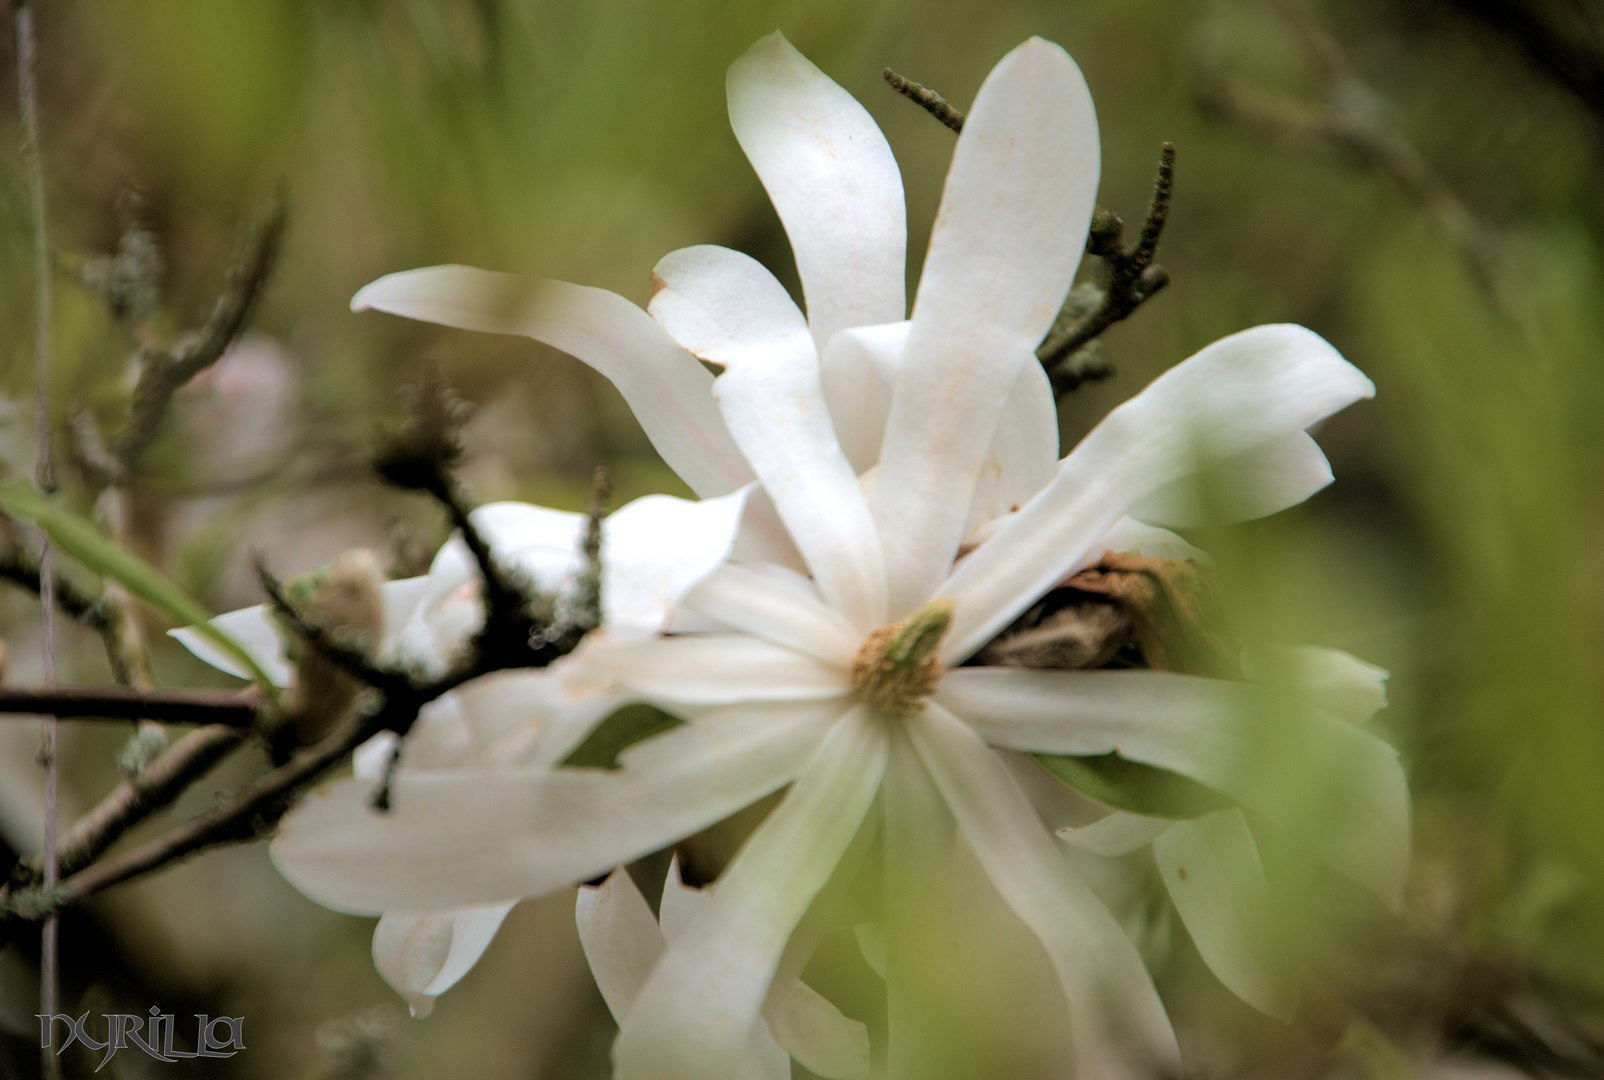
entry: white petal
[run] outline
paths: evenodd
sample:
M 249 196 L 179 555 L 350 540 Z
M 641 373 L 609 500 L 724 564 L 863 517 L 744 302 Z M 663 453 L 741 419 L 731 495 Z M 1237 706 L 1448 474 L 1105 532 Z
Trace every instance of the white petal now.
M 648 905 L 626 869 L 619 867 L 599 886 L 582 886 L 578 891 L 575 916 L 579 938 L 599 991 L 615 1020 L 621 1023 L 628 1015 L 640 991 L 665 950 L 664 937 Z
M 585 515 L 519 502 L 496 502 L 479 507 L 470 514 L 470 520 L 489 545 L 496 559 L 506 567 L 524 575 L 533 586 L 545 592 L 554 593 L 562 589 L 582 565 L 581 546 L 588 523 Z
M 602 720 L 628 701 L 622 693 L 610 692 L 605 683 L 578 670 L 583 658 L 582 649 L 546 668 L 501 671 L 472 680 L 439 701 L 453 704 L 467 734 L 476 764 L 499 765 L 553 764 L 561 760 Z M 416 727 L 408 739 L 404 760 L 406 767 L 432 767 L 449 763 L 434 757 L 420 758 L 415 744 L 419 733 Z
M 1248 684 L 1151 671 L 1031 671 L 973 668 L 948 672 L 935 700 L 965 718 L 988 743 L 1013 749 L 1059 754 L 1096 755 L 1116 752 L 1127 759 L 1177 772 L 1225 794 L 1298 834 L 1331 864 L 1395 906 L 1409 858 L 1409 790 L 1395 750 L 1357 728 L 1283 696 L 1271 696 Z
M 764 1014 L 775 1041 L 808 1070 L 826 1080 L 861 1080 L 869 1075 L 871 1047 L 866 1026 L 844 1016 L 836 1006 L 802 982 L 796 980 Z
M 658 265 L 662 286 L 653 297 L 652 310 L 678 338 L 727 369 L 714 383 L 714 396 L 732 435 L 751 464 L 826 598 L 863 630 L 876 625 L 884 616 L 884 569 L 877 533 L 854 471 L 839 447 L 824 398 L 814 345 L 780 284 L 758 262 L 730 249 L 703 246 L 674 253 Z M 795 320 L 785 323 L 787 307 Z
M 820 356 L 821 380 L 838 439 L 851 464 L 860 474 L 878 463 L 893 389 L 904 357 L 910 321 L 843 329 L 830 339 Z
M 730 67 L 726 86 L 733 132 L 769 194 L 789 236 L 807 302 L 809 321 L 820 350 L 842 328 L 898 321 L 905 316 L 905 214 L 900 171 L 882 134 L 863 106 L 797 52 L 778 31 L 760 40 Z
M 848 676 L 841 668 L 789 649 L 743 635 L 698 635 L 597 643 L 589 658 L 590 665 L 654 701 L 667 704 L 728 705 L 751 701 L 819 701 L 843 698 L 851 691 Z
M 957 601 L 955 619 L 944 654 L 950 663 L 972 653 L 1089 553 L 1090 547 L 1142 497 L 1214 460 L 1227 459 L 1293 434 L 1357 400 L 1374 395 L 1374 385 L 1321 338 L 1303 327 L 1273 324 L 1223 338 L 1160 377 L 1135 397 L 1114 410 L 1065 458 L 1054 481 L 982 547 L 964 558 L 938 593 Z
M 887 947 L 884 927 L 877 923 L 864 923 L 854 927 L 854 937 L 865 960 L 882 980 L 886 979 L 887 969 Z
M 429 592 L 430 582 L 427 575 L 384 582 L 381 587 L 384 599 L 385 621 L 385 637 L 384 648 L 386 656 L 393 656 L 395 643 L 402 631 Z
M 806 357 L 815 363 L 817 354 L 805 317 L 780 282 L 763 265 L 746 254 L 715 245 L 699 245 L 674 251 L 660 260 L 653 271 L 653 293 L 647 309 L 651 315 L 681 346 L 708 362 L 724 368 L 765 350 Z
M 952 812 L 965 839 L 1008 905 L 1041 941 L 1057 973 L 1070 1009 L 1080 1075 L 1103 1077 L 1179 1074 L 1180 1056 L 1168 1018 L 1135 947 L 1093 893 L 1073 872 L 996 755 L 965 725 L 939 706 L 930 706 L 907 723 L 911 741 Z
M 768 492 L 759 484 L 751 489 L 736 540 L 730 554 L 731 561 L 745 563 L 770 563 L 806 573 L 806 564 L 778 514 Z
M 747 491 L 743 489 L 726 496 L 694 502 L 663 495 L 647 496 L 633 501 L 605 519 L 603 524 L 602 571 L 602 603 L 606 625 L 616 633 L 631 630 L 654 632 L 663 626 L 671 608 L 727 557 L 741 520 Z
M 352 775 L 359 780 L 374 782 L 382 780 L 390 759 L 399 743 L 399 738 L 394 732 L 382 731 L 360 745 L 352 752 Z
M 673 945 L 705 910 L 712 900 L 712 894 L 709 889 L 699 888 L 685 884 L 681 873 L 677 851 L 672 857 L 659 908 L 659 921 L 664 939 L 669 945 Z
M 614 1058 L 618 1080 L 702 1080 L 710 1076 L 740 1080 L 752 1075 L 749 1049 L 769 989 L 789 937 L 853 839 L 879 787 L 886 759 L 887 732 L 860 707 L 838 721 L 781 803 L 752 836 L 721 877 L 709 908 L 686 929 L 656 968 L 615 1043 Z
M 715 397 L 738 444 L 745 451 L 825 598 L 864 632 L 884 621 L 886 609 L 885 570 L 878 532 L 853 468 L 841 451 L 822 394 L 816 365 L 783 364 L 782 357 L 754 358 L 754 363 L 733 365 L 715 382 Z
M 1079 69 L 1061 48 L 1034 37 L 1003 58 L 983 84 L 959 137 L 913 310 L 906 358 L 893 399 L 880 461 L 882 474 L 875 510 L 886 538 L 893 616 L 903 614 L 929 598 L 948 571 L 963 536 L 973 490 L 1016 380 L 1049 329 L 1069 289 L 1083 252 L 1099 175 L 1097 128 L 1090 96 Z
M 423 914 L 386 912 L 375 928 L 372 949 L 376 971 L 408 1002 L 413 1017 L 424 1018 L 432 1011 L 435 998 L 460 980 L 482 955 L 516 900 L 505 903 Z
M 1278 968 L 1267 935 L 1273 928 L 1267 887 L 1256 844 L 1241 810 L 1233 808 L 1175 824 L 1153 843 L 1155 860 L 1175 906 L 1205 961 L 1221 982 L 1250 1005 L 1282 1021 L 1289 1021 L 1299 999 L 1296 989 Z
M 726 563 L 685 597 L 686 608 L 698 611 L 726 626 L 840 667 L 850 667 L 861 641 L 861 636 L 838 612 L 826 605 L 806 579 Z
M 859 937 L 872 966 L 878 944 L 879 969 L 886 980 L 888 1041 L 885 1068 L 888 1080 L 985 1077 L 1077 1077 L 1071 1017 L 1056 974 L 1039 942 L 997 892 L 906 737 L 898 733 L 884 783 L 884 856 L 883 909 L 874 928 L 883 933 Z
M 564 351 L 596 369 L 618 388 L 663 460 L 700 496 L 730 493 L 754 478 L 710 401 L 711 375 L 634 304 L 605 290 L 456 266 L 441 266 L 390 274 L 371 283 L 352 297 L 352 310 L 373 309 L 462 329 L 527 336 Z
M 984 523 L 1018 510 L 1055 478 L 1058 462 L 1058 442 L 1057 409 L 1050 382 L 1040 362 L 1025 363 L 1015 380 L 1004 411 L 1005 421 L 999 425 L 981 467 L 964 533 L 966 540 Z
M 1117 857 L 1132 853 L 1149 844 L 1173 824 L 1171 820 L 1151 817 L 1120 811 L 1116 811 L 1093 823 L 1076 828 L 1065 827 L 1057 830 L 1057 835 L 1072 846 L 1104 857 Z
M 1244 674 L 1249 680 L 1277 685 L 1291 685 L 1307 695 L 1320 708 L 1350 723 L 1363 724 L 1387 705 L 1386 681 L 1390 676 L 1389 672 L 1340 650 L 1313 646 L 1254 647 L 1244 648 L 1241 660 Z
M 252 658 L 276 686 L 287 687 L 292 677 L 291 669 L 284 657 L 282 644 L 266 604 L 261 604 L 229 612 L 212 619 L 210 624 L 231 636 Z M 238 661 L 192 627 L 171 629 L 168 633 L 201 660 L 231 675 L 248 680 L 254 678 Z
M 368 806 L 373 784 L 353 780 L 335 782 L 315 792 L 285 818 L 269 851 L 278 870 L 302 893 L 335 910 L 371 914 L 399 908 L 448 908 L 518 896 L 531 898 L 596 876 L 706 827 L 791 781 L 841 713 L 839 706 L 746 705 L 712 714 L 631 747 L 620 755 L 621 771 L 531 768 L 402 773 L 394 780 L 390 813 L 380 815 Z
M 1226 524 L 1257 519 L 1301 503 L 1334 481 L 1329 464 L 1315 440 L 1300 431 L 1222 462 L 1202 475 L 1171 482 L 1145 497 L 1131 508 L 1131 515 L 1143 521 L 1174 527 Z
M 1150 557 L 1184 561 L 1189 560 L 1207 565 L 1212 562 L 1211 557 L 1173 532 L 1149 525 L 1128 516 L 1122 518 L 1091 547 L 1082 563 L 1088 566 L 1098 561 L 1104 552 L 1131 553 Z
M 772 1003 L 764 1011 L 773 1040 L 814 1073 L 829 1080 L 855 1080 L 868 1074 L 869 1044 L 865 1025 L 844 1017 L 834 1005 L 797 980 L 788 990 L 771 995 Z M 672 946 L 702 917 L 713 902 L 713 890 L 693 888 L 682 883 L 677 854 L 671 861 L 659 909 L 662 937 Z

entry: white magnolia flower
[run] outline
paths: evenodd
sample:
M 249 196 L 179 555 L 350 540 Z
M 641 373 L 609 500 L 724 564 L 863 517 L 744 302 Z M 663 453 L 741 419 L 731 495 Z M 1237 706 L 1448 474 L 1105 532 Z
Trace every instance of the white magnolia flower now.
M 623 703 L 565 657 L 546 669 L 501 672 L 474 680 L 425 706 L 407 738 L 399 776 L 414 770 L 552 767 L 567 756 L 600 720 Z M 618 637 L 656 633 L 682 595 L 723 561 L 732 543 L 746 493 L 695 503 L 667 496 L 649 496 L 626 505 L 603 521 L 602 622 Z M 400 906 L 385 911 L 374 933 L 373 954 L 378 973 L 406 999 L 415 1017 L 428 1015 L 436 997 L 458 981 L 478 960 L 521 893 L 501 900 L 440 910 Z M 483 621 L 479 574 L 466 544 L 456 536 L 440 549 L 427 575 L 383 584 L 386 626 L 382 655 L 431 677 L 445 673 Z M 588 522 L 584 516 L 510 501 L 486 505 L 469 515 L 501 565 L 547 595 L 563 595 L 583 568 L 581 545 Z M 213 622 L 243 644 L 260 666 L 281 687 L 292 679 L 274 620 L 264 604 L 222 615 Z M 353 780 L 371 791 L 381 782 L 397 743 L 393 734 L 382 733 L 356 750 Z M 201 658 L 242 678 L 250 677 L 234 660 L 190 627 L 172 633 Z
M 1206 463 L 1223 463 L 1223 506 L 1245 519 L 1298 503 L 1331 479 L 1306 427 L 1374 391 L 1368 380 L 1307 329 L 1263 326 L 1211 345 L 1119 408 L 1060 463 L 1051 393 L 1033 354 L 1069 287 L 1083 248 L 1098 172 L 1095 119 L 1081 74 L 1059 48 L 1034 38 L 1002 60 L 981 89 L 958 143 L 911 319 L 904 319 L 902 186 L 888 147 L 862 108 L 776 36 L 760 41 L 729 73 L 731 121 L 791 236 L 809 309 L 805 317 L 767 271 L 739 253 L 704 246 L 675 253 L 659 264 L 651 316 L 611 293 L 450 267 L 395 274 L 364 289 L 352 303 L 473 329 L 529 334 L 586 360 L 616 382 L 664 458 L 703 496 L 760 478 L 773 515 L 759 501 L 734 558 L 686 597 L 682 635 L 591 641 L 584 663 L 691 721 L 625 751 L 618 774 L 546 769 L 444 770 L 401 777 L 390 816 L 367 813 L 361 784 L 331 785 L 289 818 L 273 850 L 280 869 L 306 893 L 335 908 L 367 913 L 407 905 L 447 908 L 554 890 L 666 846 L 789 784 L 784 798 L 725 871 L 705 908 L 668 945 L 623 1016 L 614 1060 L 623 1079 L 765 1076 L 754 1044 L 807 912 L 854 842 L 878 830 L 884 871 L 891 1077 L 950 1075 L 954 1064 L 919 1057 L 950 1045 L 956 1000 L 1004 1030 L 974 1025 L 989 1054 L 978 1065 L 1000 1075 L 1120 1076 L 1179 1066 L 1173 1033 L 1135 949 L 1069 866 L 996 750 L 1121 756 L 1195 779 L 1273 821 L 1300 824 L 1312 795 L 1325 800 L 1317 847 L 1333 864 L 1391 897 L 1407 854 L 1407 794 L 1392 750 L 1334 716 L 1308 709 L 1261 724 L 1262 696 L 1249 684 L 1146 671 L 1031 671 L 957 667 L 1065 575 L 1114 549 L 1180 541 L 1141 524 L 1195 516 L 1187 479 Z M 1263 764 L 1265 746 L 1318 764 L 1329 786 Z M 966 978 L 928 978 L 947 950 Z M 695 357 L 724 369 L 715 382 Z

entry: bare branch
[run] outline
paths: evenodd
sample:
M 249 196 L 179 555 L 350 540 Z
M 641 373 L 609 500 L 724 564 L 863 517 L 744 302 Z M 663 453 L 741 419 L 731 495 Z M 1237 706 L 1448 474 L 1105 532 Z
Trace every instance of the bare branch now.
M 918 104 L 956 133 L 961 133 L 966 117 L 936 92 L 906 78 L 887 67 L 883 69 L 882 75 L 889 85 L 899 93 Z
M 174 393 L 202 371 L 216 362 L 243 330 L 277 260 L 287 219 L 287 199 L 281 191 L 260 212 L 227 275 L 223 288 L 205 325 L 181 347 L 171 351 L 147 349 L 141 351 L 141 374 L 134 393 L 128 427 L 112 447 L 121 475 L 131 472 L 155 435 Z
M 11 715 L 30 717 L 47 714 L 67 718 L 133 719 L 160 719 L 170 723 L 199 723 L 249 730 L 256 722 L 262 699 L 258 691 L 167 691 L 132 689 L 120 687 L 55 687 L 33 688 L 0 687 L 0 716 Z
M 138 774 L 123 781 L 77 822 L 59 842 L 58 859 L 61 874 L 72 874 L 89 865 L 122 836 L 127 830 L 167 806 L 243 741 L 245 736 L 241 728 L 214 724 L 194 730 L 167 749 Z M 13 887 L 38 883 L 43 868 L 30 861 L 13 874 Z
M 1170 282 L 1168 272 L 1153 262 L 1168 215 L 1174 187 L 1175 146 L 1167 141 L 1162 146 L 1151 202 L 1134 247 L 1123 244 L 1123 220 L 1107 210 L 1095 216 L 1088 237 L 1087 252 L 1102 259 L 1107 270 L 1107 287 L 1091 295 L 1080 289 L 1072 290 L 1046 338 L 1036 351 L 1053 382 L 1056 395 L 1063 396 L 1083 382 L 1107 377 L 1113 370 L 1087 349 L 1106 329 L 1127 317 Z
M 211 847 L 249 841 L 268 834 L 299 798 L 301 792 L 377 731 L 410 725 L 425 699 L 415 694 L 402 694 L 389 699 L 378 710 L 357 709 L 324 740 L 295 754 L 288 762 L 272 770 L 227 801 L 152 840 L 122 854 L 97 862 L 63 880 L 54 890 L 42 887 L 18 890 L 0 903 L 0 918 L 37 920 L 107 889 Z
M 13 7 L 20 109 L 23 122 L 22 155 L 26 165 L 32 213 L 35 254 L 35 325 L 34 330 L 35 388 L 35 483 L 46 495 L 56 490 L 51 448 L 50 368 L 53 319 L 53 273 L 42 157 L 35 63 L 35 39 L 32 6 L 21 0 Z M 47 771 L 42 842 L 43 882 L 52 887 L 57 881 L 57 827 L 59 764 L 57 757 L 57 718 L 47 715 L 41 757 Z M 54 624 L 56 603 L 50 538 L 42 538 L 39 560 L 44 683 L 48 686 L 55 682 Z M 41 1010 L 48 1015 L 56 1010 L 58 985 L 58 923 L 47 917 L 41 930 Z M 43 1076 L 60 1076 L 59 1062 L 47 1050 L 43 1056 Z
M 91 596 L 71 581 L 58 573 L 54 575 L 54 600 L 58 607 L 75 621 L 104 635 L 108 627 L 108 614 L 100 600 Z M 0 579 L 5 579 L 37 595 L 42 591 L 38 560 L 22 549 L 18 548 L 0 554 Z

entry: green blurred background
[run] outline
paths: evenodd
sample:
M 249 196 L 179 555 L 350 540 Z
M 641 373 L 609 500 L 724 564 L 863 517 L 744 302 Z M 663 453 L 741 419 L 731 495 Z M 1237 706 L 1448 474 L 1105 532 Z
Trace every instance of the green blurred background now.
M 468 335 L 346 309 L 355 289 L 389 271 L 453 261 L 604 286 L 644 303 L 654 261 L 687 243 L 723 243 L 756 255 L 795 289 L 795 272 L 781 227 L 727 127 L 724 68 L 775 27 L 869 107 L 903 165 L 914 282 L 952 145 L 951 134 L 880 81 L 887 65 L 965 105 L 995 60 L 1031 33 L 1062 43 L 1083 67 L 1099 109 L 1104 167 L 1100 205 L 1140 219 L 1161 140 L 1179 147 L 1177 194 L 1160 257 L 1174 283 L 1102 342 L 1119 374 L 1065 399 L 1065 447 L 1150 378 L 1221 335 L 1261 322 L 1298 321 L 1322 333 L 1377 382 L 1378 394 L 1318 430 L 1339 481 L 1306 505 L 1267 522 L 1199 538 L 1220 560 L 1243 637 L 1339 646 L 1392 670 L 1391 704 L 1376 726 L 1403 751 L 1416 799 L 1416 858 L 1405 912 L 1398 920 L 1310 887 L 1311 991 L 1290 1029 L 1256 1017 L 1210 983 L 1178 923 L 1147 943 L 1186 1044 L 1213 1075 L 1448 1076 L 1440 1059 L 1476 1053 L 1542 1063 L 1543 1052 L 1588 1045 L 1604 983 L 1604 576 L 1600 572 L 1604 390 L 1604 119 L 1522 35 L 1484 14 L 1519 4 L 1417 0 L 1287 1 L 755 0 L 52 0 L 39 10 L 45 165 L 60 270 L 56 334 L 57 411 L 83 404 L 109 421 L 126 403 L 131 337 L 72 276 L 83 257 L 115 250 L 134 186 L 167 260 L 161 311 L 142 332 L 169 336 L 201 322 L 241 224 L 282 179 L 294 206 L 285 252 L 252 333 L 214 374 L 186 392 L 132 490 L 140 509 L 129 541 L 220 611 L 255 600 L 247 552 L 260 547 L 287 573 L 313 567 L 352 545 L 430 547 L 441 534 L 430 509 L 382 488 L 363 464 L 370 433 L 404 407 L 398 388 L 432 360 L 476 407 L 464 473 L 480 499 L 517 497 L 578 509 L 595 464 L 611 469 L 620 499 L 684 488 L 657 459 L 616 392 L 577 362 L 527 341 Z M 327 1074 L 325 1023 L 378 1003 L 395 1008 L 400 1076 L 553 1077 L 601 1076 L 612 1028 L 577 951 L 567 894 L 518 908 L 485 959 L 426 1021 L 410 1022 L 367 960 L 369 922 L 325 913 L 278 882 L 260 848 L 221 852 L 104 896 L 64 924 L 69 988 L 89 1009 L 245 1015 L 248 1051 L 215 1071 L 235 1078 Z M 8 150 L 0 171 L 0 452 L 10 472 L 30 470 L 31 233 L 20 158 Z M 17 851 L 37 832 L 35 731 L 0 730 L 0 818 Z M 1 1071 L 35 1069 L 27 949 L 0 956 Z M 67 734 L 68 811 L 109 788 L 123 731 L 85 725 Z M 1600 4 L 1558 1 L 1524 10 L 1604 73 Z M 0 596 L 12 682 L 36 676 L 36 604 Z M 105 680 L 96 641 L 65 630 L 65 679 Z M 162 681 L 195 686 L 219 678 L 166 647 L 155 658 Z M 0 144 L 17 146 L 13 55 L 5 45 Z M 192 792 L 180 815 L 261 766 L 247 759 Z M 167 1069 L 126 1054 L 117 1067 Z

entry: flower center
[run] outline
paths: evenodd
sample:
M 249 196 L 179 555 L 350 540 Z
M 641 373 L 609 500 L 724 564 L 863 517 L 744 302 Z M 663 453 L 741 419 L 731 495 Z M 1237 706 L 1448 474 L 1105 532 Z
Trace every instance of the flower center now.
M 910 716 L 937 687 L 945 669 L 936 651 L 951 622 L 954 606 L 952 600 L 940 599 L 931 602 L 903 622 L 877 629 L 868 635 L 852 667 L 852 683 L 860 698 L 882 714 L 895 717 Z

